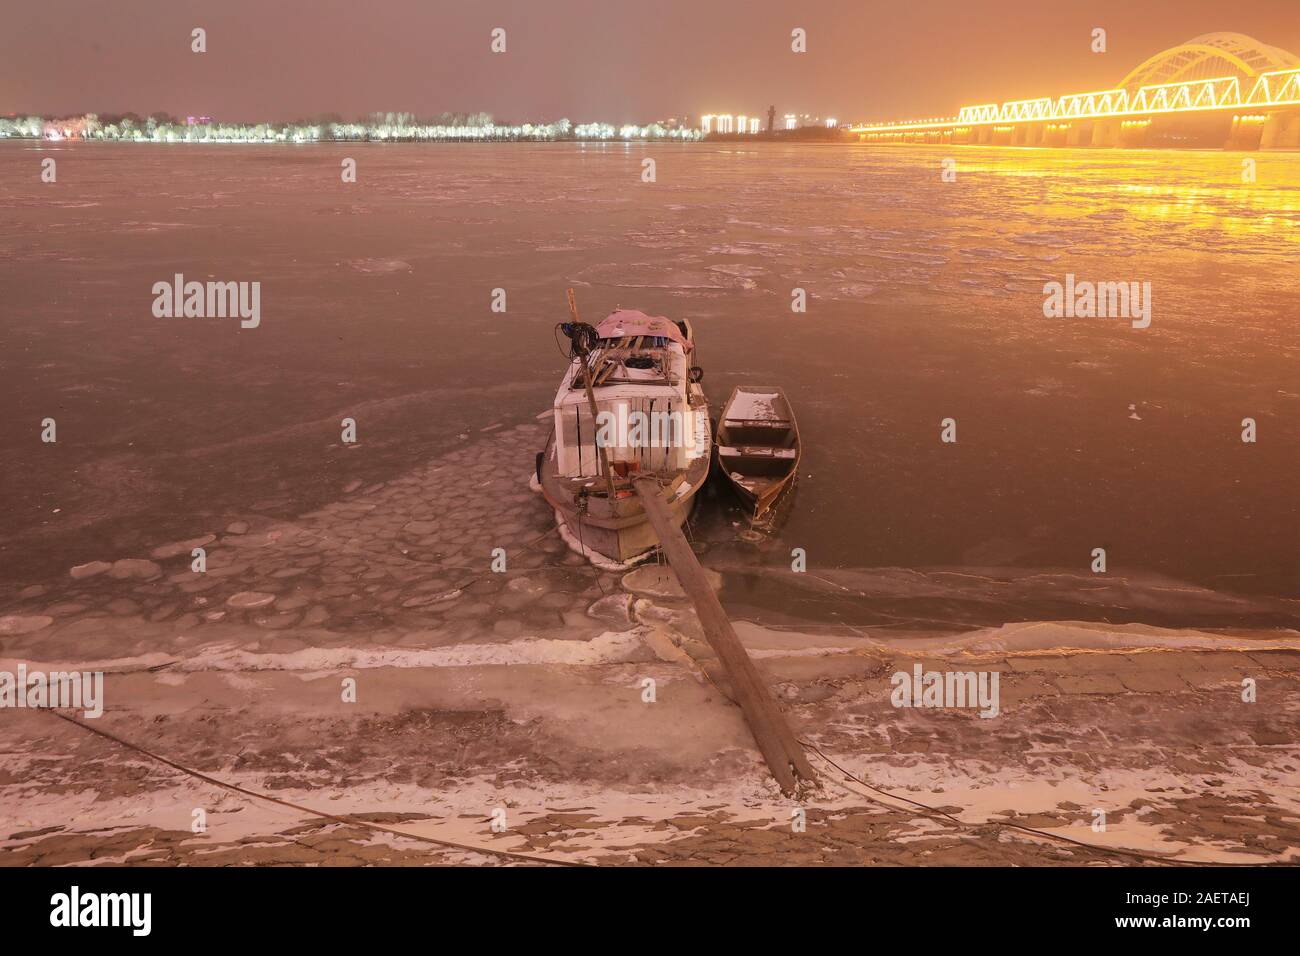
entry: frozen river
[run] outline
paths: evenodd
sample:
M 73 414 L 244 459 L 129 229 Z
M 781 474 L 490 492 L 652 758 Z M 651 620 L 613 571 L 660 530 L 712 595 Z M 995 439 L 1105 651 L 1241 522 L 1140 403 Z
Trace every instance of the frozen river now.
M 692 319 L 715 411 L 734 384 L 781 385 L 793 401 L 807 446 L 789 521 L 752 559 L 780 567 L 801 546 L 812 569 L 1065 569 L 1087 574 L 1093 549 L 1106 548 L 1109 574 L 1266 596 L 1300 595 L 1300 166 L 1294 154 L 1259 154 L 1250 184 L 1240 155 L 1226 153 L 878 148 L 820 145 L 496 145 L 166 146 L 0 142 L 0 490 L 0 585 L 31 583 L 103 554 L 123 555 L 247 512 L 290 517 L 335 500 L 350 483 L 384 481 L 495 426 L 527 422 L 549 405 L 564 365 L 552 334 L 572 285 L 589 320 L 617 306 Z M 260 325 L 241 329 L 237 318 L 156 318 L 153 284 L 185 279 L 260 283 Z M 1044 318 L 1045 282 L 1090 281 L 1151 283 L 1151 326 L 1114 318 Z M 719 558 L 735 549 L 730 501 L 719 491 L 704 497 L 696 531 Z M 1043 616 L 1023 589 L 1007 618 Z M 340 445 L 341 419 L 357 421 L 357 446 Z M 515 478 L 526 479 L 535 449 L 520 447 Z M 57 160 L 57 183 L 40 181 L 44 157 Z M 357 183 L 341 182 L 343 159 L 357 160 Z M 939 441 L 943 419 L 955 419 L 957 443 Z M 57 443 L 40 441 L 45 418 L 57 422 Z M 806 290 L 807 312 L 792 312 L 794 289 Z M 1256 421 L 1257 442 L 1241 441 L 1245 418 Z M 642 182 L 643 158 L 655 159 L 655 182 Z M 494 289 L 505 289 L 506 312 L 492 312 Z

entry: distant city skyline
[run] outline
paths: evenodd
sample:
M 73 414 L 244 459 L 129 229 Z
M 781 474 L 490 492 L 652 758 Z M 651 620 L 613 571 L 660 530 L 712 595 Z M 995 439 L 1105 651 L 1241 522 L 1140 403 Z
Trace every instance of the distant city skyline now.
M 808 112 L 847 121 L 873 117 L 945 115 L 963 104 L 1110 86 L 1135 62 L 1200 33 L 1235 30 L 1287 49 L 1300 49 L 1300 24 L 1295 0 L 1168 0 L 1135 5 L 1128 0 L 1099 0 L 1074 8 L 1025 0 L 944 0 L 888 10 L 845 0 L 811 0 L 796 7 L 780 0 L 600 4 L 592 0 L 485 0 L 471 5 L 435 0 L 384 0 L 362 8 L 336 0 L 232 0 L 215 6 L 192 0 L 138 0 L 127 8 L 62 0 L 9 4 L 0 17 L 0 114 L 149 113 L 279 122 L 331 113 L 350 119 L 374 112 L 485 112 L 505 121 L 601 118 L 614 123 L 641 123 L 749 106 L 760 117 L 774 103 L 779 117 Z M 1089 37 L 1098 26 L 1108 31 L 1107 53 L 1092 53 Z M 791 51 L 791 30 L 806 30 L 807 53 Z M 191 30 L 205 29 L 206 52 L 191 52 Z M 491 50 L 497 27 L 504 30 L 498 52 Z

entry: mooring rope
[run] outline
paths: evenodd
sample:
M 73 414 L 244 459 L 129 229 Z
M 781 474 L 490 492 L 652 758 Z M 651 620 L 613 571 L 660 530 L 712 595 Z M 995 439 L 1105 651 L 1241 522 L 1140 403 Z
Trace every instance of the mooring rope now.
M 859 785 L 878 794 L 922 810 L 928 816 L 943 820 L 963 830 L 974 831 L 987 827 L 1009 829 L 1076 846 L 1096 853 L 1115 855 L 1157 863 L 1184 866 L 1234 866 L 1253 867 L 1268 864 L 1239 862 L 1217 862 L 1188 860 L 1152 854 L 1121 847 L 1110 847 L 1089 843 L 1050 831 L 999 820 L 965 821 L 941 809 L 881 788 L 853 774 L 827 755 L 813 742 L 803 739 L 796 739 L 799 744 L 812 750 L 823 760 L 842 774 L 845 781 Z M 714 688 L 729 702 L 738 706 L 734 698 L 716 682 L 705 666 L 692 657 L 692 662 Z M 863 798 L 894 811 L 901 809 L 876 797 L 859 793 Z
M 231 783 L 186 766 L 110 732 L 90 725 L 58 711 L 46 708 L 47 712 L 73 725 L 206 783 L 252 798 L 264 801 L 305 814 L 349 826 L 356 826 L 446 848 L 547 865 L 586 867 L 594 865 L 578 861 L 556 858 L 549 858 L 495 848 L 460 843 L 413 833 L 359 819 L 333 814 L 272 796 L 240 785 Z

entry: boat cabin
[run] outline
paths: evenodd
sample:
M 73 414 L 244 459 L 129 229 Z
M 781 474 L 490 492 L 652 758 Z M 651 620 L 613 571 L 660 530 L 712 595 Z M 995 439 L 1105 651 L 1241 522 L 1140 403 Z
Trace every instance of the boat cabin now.
M 626 478 L 636 473 L 668 473 L 684 471 L 698 457 L 709 453 L 707 409 L 701 391 L 689 380 L 693 345 L 688 336 L 689 326 L 630 310 L 617 310 L 596 326 L 598 341 L 588 354 L 597 413 L 594 422 L 586 393 L 582 358 L 574 358 L 560 385 L 553 405 L 558 475 L 568 478 L 594 478 L 601 475 L 597 443 L 603 445 L 615 475 Z

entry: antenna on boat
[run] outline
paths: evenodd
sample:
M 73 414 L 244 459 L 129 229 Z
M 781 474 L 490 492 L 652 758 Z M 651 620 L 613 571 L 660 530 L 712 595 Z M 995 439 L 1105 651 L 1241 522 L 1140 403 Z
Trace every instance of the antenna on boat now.
M 606 449 L 599 441 L 598 410 L 594 394 L 589 357 L 591 341 L 597 337 L 584 334 L 585 330 L 592 328 L 583 324 L 578 312 L 574 290 L 570 287 L 567 291 L 568 304 L 573 323 L 570 339 L 577 354 L 584 374 L 585 389 L 592 418 L 592 426 L 601 469 L 605 477 L 610 502 L 612 508 L 616 497 L 613 475 L 609 465 Z

